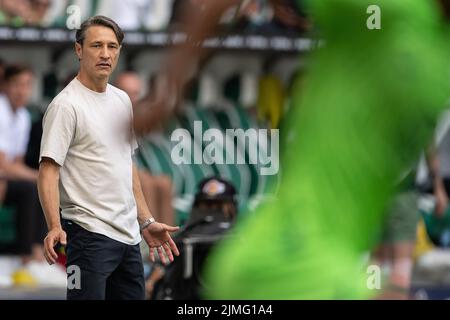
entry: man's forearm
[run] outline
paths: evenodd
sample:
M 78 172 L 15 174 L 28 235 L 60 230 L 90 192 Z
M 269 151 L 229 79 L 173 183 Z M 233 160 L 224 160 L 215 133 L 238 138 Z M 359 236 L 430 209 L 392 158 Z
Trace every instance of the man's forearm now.
M 41 163 L 38 180 L 38 187 L 40 202 L 44 212 L 47 223 L 48 231 L 56 228 L 61 228 L 61 224 L 59 210 L 59 185 L 58 187 L 59 179 L 59 168 L 53 166 L 57 165 Z
M 138 219 L 138 221 L 140 225 L 146 220 L 152 218 L 152 215 L 146 203 L 142 190 L 140 182 L 138 173 L 138 169 L 133 164 L 133 191 L 137 207 Z

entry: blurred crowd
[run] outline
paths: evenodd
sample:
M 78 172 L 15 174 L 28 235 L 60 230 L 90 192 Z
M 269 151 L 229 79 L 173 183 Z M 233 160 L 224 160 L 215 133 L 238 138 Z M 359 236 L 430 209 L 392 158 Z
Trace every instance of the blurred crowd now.
M 182 6 L 197 6 L 201 7 L 203 3 L 210 0 L 131 0 L 127 1 L 113 0 L 99 0 L 93 1 L 85 0 L 0 0 L 0 25 L 4 25 L 17 27 L 26 26 L 55 27 L 65 27 L 67 18 L 70 14 L 79 13 L 81 20 L 94 15 L 101 14 L 112 18 L 125 30 L 167 31 L 169 25 L 176 28 L 180 18 L 180 13 Z M 283 0 L 273 4 L 266 0 L 243 1 L 241 7 L 231 9 L 224 17 L 222 24 L 234 26 L 235 30 L 251 32 L 287 32 L 296 33 L 308 30 L 310 25 L 300 1 L 288 0 Z M 75 10 L 67 9 L 71 6 L 77 6 Z
M 37 137 L 33 134 L 31 117 L 26 108 L 30 101 L 34 78 L 33 70 L 27 66 L 19 64 L 10 64 L 4 65 L 0 63 L 1 74 L 0 109 L 0 205 L 1 214 L 0 232 L 1 236 L 0 252 L 13 256 L 0 257 L 0 286 L 8 286 L 14 283 L 19 285 L 24 284 L 32 286 L 43 285 L 65 285 L 65 275 L 64 268 L 60 266 L 50 266 L 46 263 L 43 252 L 43 240 L 47 231 L 45 220 L 38 198 L 37 183 L 38 174 L 37 163 L 27 161 L 26 157 L 29 152 L 33 152 L 33 142 Z M 15 209 L 4 209 L 9 206 Z

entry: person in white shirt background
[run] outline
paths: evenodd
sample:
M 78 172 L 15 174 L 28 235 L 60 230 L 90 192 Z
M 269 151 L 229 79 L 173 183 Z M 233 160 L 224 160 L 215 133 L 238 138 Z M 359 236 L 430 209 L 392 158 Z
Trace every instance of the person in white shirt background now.
M 0 244 L 0 254 L 6 254 L 21 257 L 17 259 L 12 258 L 13 263 L 7 263 L 3 260 L 1 276 L 3 284 L 8 284 L 15 279 L 20 282 L 25 281 L 29 283 L 40 284 L 47 281 L 48 274 L 43 253 L 42 241 L 45 235 L 45 222 L 38 199 L 37 184 L 38 171 L 27 166 L 24 161 L 30 134 L 31 123 L 30 116 L 26 108 L 31 96 L 34 78 L 33 72 L 28 66 L 17 64 L 5 65 L 3 79 L 4 94 L 0 94 L 0 174 L 2 181 L 0 188 L 0 205 L 13 209 L 13 227 L 16 231 L 16 235 L 12 241 Z M 59 270 L 59 276 L 64 272 Z

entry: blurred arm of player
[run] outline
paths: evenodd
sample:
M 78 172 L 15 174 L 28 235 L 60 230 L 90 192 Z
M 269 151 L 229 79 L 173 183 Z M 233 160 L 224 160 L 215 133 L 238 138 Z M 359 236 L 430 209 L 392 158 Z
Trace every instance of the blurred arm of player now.
M 50 158 L 43 158 L 39 166 L 38 187 L 40 203 L 44 212 L 49 232 L 44 240 L 44 254 L 46 259 L 49 264 L 53 264 L 57 261 L 58 256 L 54 249 L 55 245 L 59 242 L 62 245 L 66 245 L 66 234 L 62 228 L 60 219 L 59 206 L 60 202 L 59 195 L 59 176 L 60 166 Z
M 166 74 L 159 74 L 156 78 L 154 88 L 154 94 L 144 98 L 136 103 L 136 104 L 133 108 L 134 133 L 139 136 L 159 128 L 164 123 L 171 118 L 176 109 L 178 95 L 174 83 L 169 83 L 169 80 Z
M 182 23 L 185 28 L 185 33 L 188 41 L 176 47 L 169 53 L 162 70 L 164 76 L 159 84 L 161 88 L 152 102 L 144 101 L 135 108 L 134 113 L 134 127 L 136 135 L 141 135 L 153 129 L 155 124 L 160 123 L 170 118 L 181 100 L 183 88 L 187 81 L 195 72 L 197 64 L 203 57 L 206 51 L 202 48 L 201 43 L 206 39 L 216 34 L 220 19 L 225 11 L 230 7 L 238 5 L 244 1 L 241 0 L 216 0 L 212 1 L 207 1 L 201 6 L 186 6 L 182 14 Z
M 155 248 L 161 260 L 165 265 L 167 262 L 162 250 L 164 250 L 171 263 L 174 259 L 173 254 L 177 256 L 180 254 L 175 243 L 170 236 L 170 232 L 175 232 L 180 228 L 171 226 L 157 222 L 152 223 L 142 230 L 142 236 L 148 245 L 149 247 L 150 259 L 155 263 L 154 250 Z M 133 173 L 133 191 L 137 208 L 139 226 L 142 225 L 144 222 L 152 217 L 151 213 L 146 203 L 142 190 L 138 174 L 138 170 L 134 164 L 132 169 Z

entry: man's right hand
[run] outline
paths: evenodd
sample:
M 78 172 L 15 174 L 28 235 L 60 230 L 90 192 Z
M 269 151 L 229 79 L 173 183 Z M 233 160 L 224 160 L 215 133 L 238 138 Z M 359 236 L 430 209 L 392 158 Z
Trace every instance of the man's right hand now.
M 58 255 L 54 249 L 57 243 L 61 243 L 61 245 L 66 245 L 67 241 L 66 240 L 66 235 L 65 231 L 61 228 L 52 228 L 48 233 L 45 239 L 44 240 L 44 254 L 47 261 L 50 265 L 55 264 L 58 257 Z

